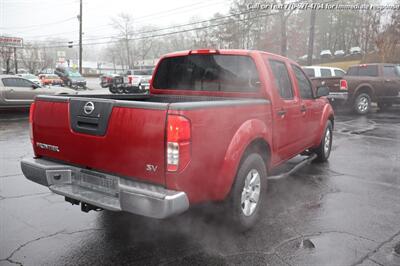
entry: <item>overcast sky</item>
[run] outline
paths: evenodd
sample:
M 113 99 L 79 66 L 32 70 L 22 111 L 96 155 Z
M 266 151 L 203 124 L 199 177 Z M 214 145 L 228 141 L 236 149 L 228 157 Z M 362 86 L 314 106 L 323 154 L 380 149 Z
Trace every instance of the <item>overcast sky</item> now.
M 225 15 L 229 10 L 231 0 L 191 0 L 83 0 L 83 23 L 84 39 L 90 39 L 85 42 L 93 42 L 93 38 L 97 38 L 107 36 L 111 36 L 117 34 L 110 24 L 112 18 L 123 12 L 133 15 L 136 30 L 144 25 L 153 25 L 163 27 L 167 27 L 173 24 L 177 25 L 187 23 L 191 18 L 204 19 L 209 19 L 214 13 L 219 12 Z M 0 35 L 9 35 L 17 37 L 23 37 L 25 41 L 34 40 L 43 40 L 49 37 L 63 37 L 77 43 L 79 29 L 77 16 L 79 12 L 79 0 L 0 0 Z M 394 0 L 381 0 L 380 3 L 392 3 Z M 273 2 L 271 1 L 254 0 L 257 2 Z M 103 42 L 108 40 L 101 39 Z
M 184 0 L 83 0 L 83 24 L 84 38 L 88 38 L 115 35 L 115 32 L 110 25 L 111 18 L 123 12 L 133 16 L 136 29 L 143 25 L 154 25 L 164 27 L 174 24 L 183 24 L 189 21 L 190 18 L 196 17 L 200 19 L 207 19 L 212 16 L 215 12 L 227 13 L 229 9 L 230 0 L 205 0 L 201 1 L 195 0 L 192 1 Z M 77 42 L 79 29 L 77 16 L 79 13 L 79 0 L 0 0 L 0 35 L 9 35 L 17 37 L 22 37 L 26 40 L 42 40 L 49 37 L 64 37 Z

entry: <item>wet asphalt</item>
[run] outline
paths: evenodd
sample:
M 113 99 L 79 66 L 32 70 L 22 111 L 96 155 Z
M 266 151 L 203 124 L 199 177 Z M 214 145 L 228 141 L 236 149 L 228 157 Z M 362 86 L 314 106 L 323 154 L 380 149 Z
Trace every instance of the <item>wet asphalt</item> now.
M 28 130 L 27 112 L 9 112 L 0 114 L 0 265 L 205 265 L 362 265 L 366 266 L 381 265 L 400 265 L 400 106 L 384 112 L 374 111 L 366 117 L 340 112 L 336 115 L 333 149 L 329 162 L 324 164 L 309 164 L 290 176 L 277 180 L 269 180 L 267 193 L 259 222 L 252 230 L 245 233 L 237 233 L 227 226 L 219 205 L 206 204 L 192 209 L 186 213 L 166 220 L 155 220 L 124 213 L 115 213 L 107 211 L 83 213 L 80 208 L 65 202 L 63 197 L 53 194 L 48 189 L 24 179 L 19 166 L 20 158 L 32 156 Z

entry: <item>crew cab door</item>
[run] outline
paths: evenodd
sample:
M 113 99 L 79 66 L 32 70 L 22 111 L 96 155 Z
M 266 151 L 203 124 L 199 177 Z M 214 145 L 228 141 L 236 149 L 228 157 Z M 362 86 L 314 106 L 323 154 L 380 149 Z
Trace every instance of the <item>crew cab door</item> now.
M 302 115 L 300 111 L 300 100 L 295 93 L 294 87 L 290 78 L 288 68 L 289 66 L 283 61 L 272 58 L 264 58 L 265 63 L 270 66 L 274 81 L 272 83 L 274 88 L 272 88 L 273 106 L 273 119 L 274 123 L 273 134 L 273 142 L 274 148 L 277 152 L 277 163 L 287 159 L 298 153 L 303 145 L 303 141 L 301 132 L 303 132 L 303 126 L 301 120 Z
M 399 67 L 398 69 L 393 65 L 385 65 L 382 67 L 383 77 L 383 83 L 384 95 L 382 96 L 398 96 L 400 91 L 400 78 Z
M 297 87 L 300 95 L 301 101 L 300 109 L 303 132 L 301 134 L 304 138 L 305 148 L 312 144 L 317 136 L 319 124 L 319 118 L 321 117 L 323 105 L 324 105 L 322 101 L 319 101 L 314 98 L 314 94 L 310 80 L 306 76 L 299 66 L 291 64 L 294 75 L 295 83 Z

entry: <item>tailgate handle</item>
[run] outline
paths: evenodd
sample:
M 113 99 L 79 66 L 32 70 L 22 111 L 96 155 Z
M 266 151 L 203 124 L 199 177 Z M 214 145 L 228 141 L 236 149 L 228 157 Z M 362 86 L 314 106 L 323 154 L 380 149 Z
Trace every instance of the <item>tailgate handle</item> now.
M 77 123 L 78 128 L 89 130 L 97 130 L 99 125 L 99 120 L 98 118 L 94 118 L 88 117 L 78 116 Z

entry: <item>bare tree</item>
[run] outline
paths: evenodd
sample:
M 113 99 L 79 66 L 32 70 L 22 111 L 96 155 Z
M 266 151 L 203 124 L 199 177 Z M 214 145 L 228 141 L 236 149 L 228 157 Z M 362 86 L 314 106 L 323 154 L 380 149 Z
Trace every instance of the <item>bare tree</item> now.
M 132 51 L 131 47 L 130 46 L 130 38 L 131 40 L 134 34 L 133 29 L 133 19 L 131 15 L 124 13 L 120 13 L 117 17 L 112 19 L 112 24 L 114 28 L 118 31 L 124 44 L 127 58 L 127 64 L 128 68 L 133 68 Z

